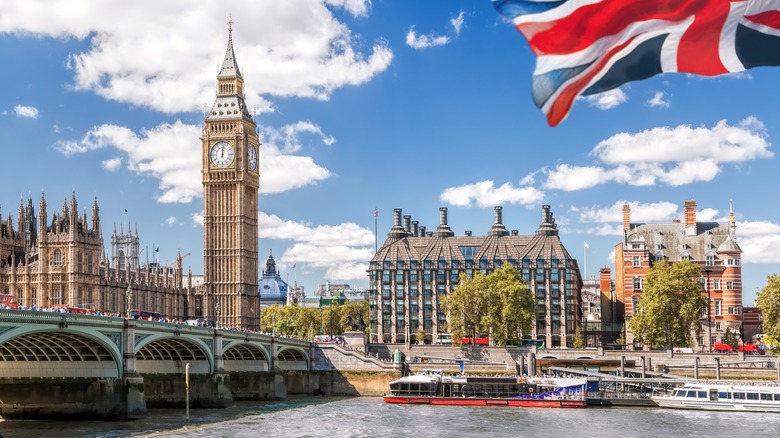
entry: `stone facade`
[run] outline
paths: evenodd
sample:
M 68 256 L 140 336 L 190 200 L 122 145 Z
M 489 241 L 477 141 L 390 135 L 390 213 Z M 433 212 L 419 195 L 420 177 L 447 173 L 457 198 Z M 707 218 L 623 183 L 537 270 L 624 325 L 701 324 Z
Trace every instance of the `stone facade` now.
M 645 276 L 654 263 L 664 260 L 673 263 L 689 259 L 702 267 L 702 293 L 709 297 L 709 313 L 702 320 L 702 335 L 697 341 L 700 347 L 709 350 L 714 343 L 723 341 L 723 336 L 727 328 L 736 333 L 741 333 L 742 317 L 742 297 L 741 250 L 736 241 L 736 219 L 732 208 L 728 222 L 698 222 L 696 216 L 696 201 L 691 200 L 684 202 L 684 221 L 676 220 L 666 224 L 630 223 L 630 205 L 623 205 L 623 239 L 615 248 L 616 293 L 619 302 L 623 304 L 626 322 L 630 320 L 642 295 Z M 629 345 L 633 345 L 634 335 L 626 323 L 626 340 Z
M 416 334 L 421 327 L 426 332 L 426 342 L 435 341 L 438 334 L 446 332 L 448 317 L 439 301 L 456 288 L 461 272 L 471 276 L 478 270 L 486 274 L 508 262 L 518 269 L 536 298 L 538 313 L 531 337 L 544 341 L 547 346 L 565 346 L 572 343 L 576 331 L 582 322 L 581 292 L 582 282 L 577 262 L 561 243 L 550 207 L 546 205 L 542 208 L 542 222 L 533 235 L 521 235 L 515 230 L 509 232 L 502 222 L 502 207 L 495 207 L 493 224 L 486 236 L 473 236 L 469 230 L 462 236 L 456 236 L 447 223 L 447 208 L 440 208 L 440 224 L 434 232 L 428 232 L 409 216 L 402 217 L 400 208 L 395 210 L 394 224 L 381 248 L 376 253 L 369 266 L 370 342 L 390 343 L 404 342 L 407 336 L 417 343 Z
M 74 192 L 69 202 L 65 201 L 61 210 L 53 213 L 49 223 L 45 196 L 41 196 L 37 217 L 30 197 L 26 205 L 20 204 L 17 220 L 18 229 L 14 229 L 12 217 L 0 221 L 0 292 L 15 295 L 18 303 L 23 306 L 45 308 L 60 306 L 75 307 L 90 307 L 106 313 L 126 313 L 128 307 L 156 311 L 165 316 L 182 319 L 192 315 L 189 304 L 194 292 L 191 275 L 183 276 L 181 255 L 170 269 L 157 266 L 139 266 L 136 256 L 133 263 L 124 263 L 121 269 L 108 260 L 100 227 L 100 217 L 97 199 L 93 201 L 91 217 L 78 215 L 78 204 Z M 132 292 L 132 300 L 128 304 L 127 295 L 128 287 Z

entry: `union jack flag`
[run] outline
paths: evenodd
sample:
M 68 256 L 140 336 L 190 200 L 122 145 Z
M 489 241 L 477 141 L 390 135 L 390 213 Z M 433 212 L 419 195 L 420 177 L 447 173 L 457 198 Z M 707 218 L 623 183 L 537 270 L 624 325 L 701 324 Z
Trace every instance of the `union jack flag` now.
M 756 66 L 780 66 L 780 0 L 492 0 L 497 11 L 511 22 L 524 35 L 538 60 L 532 81 L 532 93 L 535 103 L 546 114 L 549 125 L 556 126 L 567 116 L 575 99 L 581 95 L 591 95 L 614 89 L 627 82 L 645 79 L 660 73 L 681 72 L 710 76 L 742 71 Z

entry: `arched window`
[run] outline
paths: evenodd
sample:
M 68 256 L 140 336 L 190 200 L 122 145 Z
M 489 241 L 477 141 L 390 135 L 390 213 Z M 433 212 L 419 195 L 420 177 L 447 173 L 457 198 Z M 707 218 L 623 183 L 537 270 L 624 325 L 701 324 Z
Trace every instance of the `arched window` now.
M 641 295 L 636 295 L 632 296 L 632 305 L 633 313 L 635 314 L 640 313 L 640 307 L 639 309 L 641 299 Z

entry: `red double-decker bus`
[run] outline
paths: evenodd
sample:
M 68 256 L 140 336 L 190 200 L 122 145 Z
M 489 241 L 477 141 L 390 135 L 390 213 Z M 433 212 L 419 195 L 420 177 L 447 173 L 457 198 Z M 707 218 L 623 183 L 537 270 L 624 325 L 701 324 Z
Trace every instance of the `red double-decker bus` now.
M 487 346 L 489 343 L 489 339 L 486 337 L 478 337 L 474 338 L 468 337 L 462 337 L 461 340 L 463 344 L 472 344 L 472 338 L 474 341 L 474 345 L 482 345 Z
M 18 304 L 14 295 L 4 294 L 0 294 L 0 309 L 18 309 Z

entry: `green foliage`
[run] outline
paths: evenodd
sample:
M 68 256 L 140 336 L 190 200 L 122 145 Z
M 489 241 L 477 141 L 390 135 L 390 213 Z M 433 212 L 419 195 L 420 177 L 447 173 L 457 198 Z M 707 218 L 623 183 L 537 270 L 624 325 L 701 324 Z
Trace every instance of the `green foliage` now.
M 577 328 L 575 334 L 575 336 L 573 342 L 573 347 L 576 348 L 585 348 L 586 346 L 586 340 L 584 335 L 579 328 Z
M 336 305 L 319 308 L 305 308 L 297 305 L 285 306 L 274 305 L 262 309 L 260 325 L 261 331 L 310 338 L 320 333 L 321 326 L 326 335 L 342 335 L 346 329 L 344 325 L 349 315 L 357 323 L 359 314 L 363 315 L 364 323 L 368 320 L 369 310 L 367 300 L 356 303 L 348 302 L 341 306 Z
M 777 273 L 767 276 L 767 284 L 757 295 L 756 305 L 760 308 L 763 321 L 762 324 L 764 334 L 773 339 L 780 339 L 780 277 Z
M 690 261 L 686 260 L 672 264 L 663 261 L 650 268 L 645 278 L 644 294 L 629 323 L 637 341 L 652 348 L 665 347 L 693 347 L 693 333 L 700 334 L 700 320 L 707 307 L 707 297 L 702 295 L 702 286 L 697 280 L 701 275 L 700 267 Z
M 417 331 L 415 335 L 415 339 L 418 344 L 423 344 L 425 340 L 426 334 L 422 326 L 419 326 Z
M 735 350 L 737 350 L 739 346 L 740 340 L 739 336 L 736 332 L 731 330 L 728 326 L 723 336 L 723 343 L 730 346 Z
M 455 341 L 465 337 L 487 333 L 491 334 L 494 344 L 503 345 L 518 343 L 524 334 L 529 334 L 535 317 L 535 305 L 533 295 L 523 281 L 518 270 L 506 263 L 504 266 L 487 275 L 477 271 L 472 280 L 466 274 L 461 274 L 457 288 L 447 297 L 442 300 L 442 304 L 451 317 L 449 327 Z

